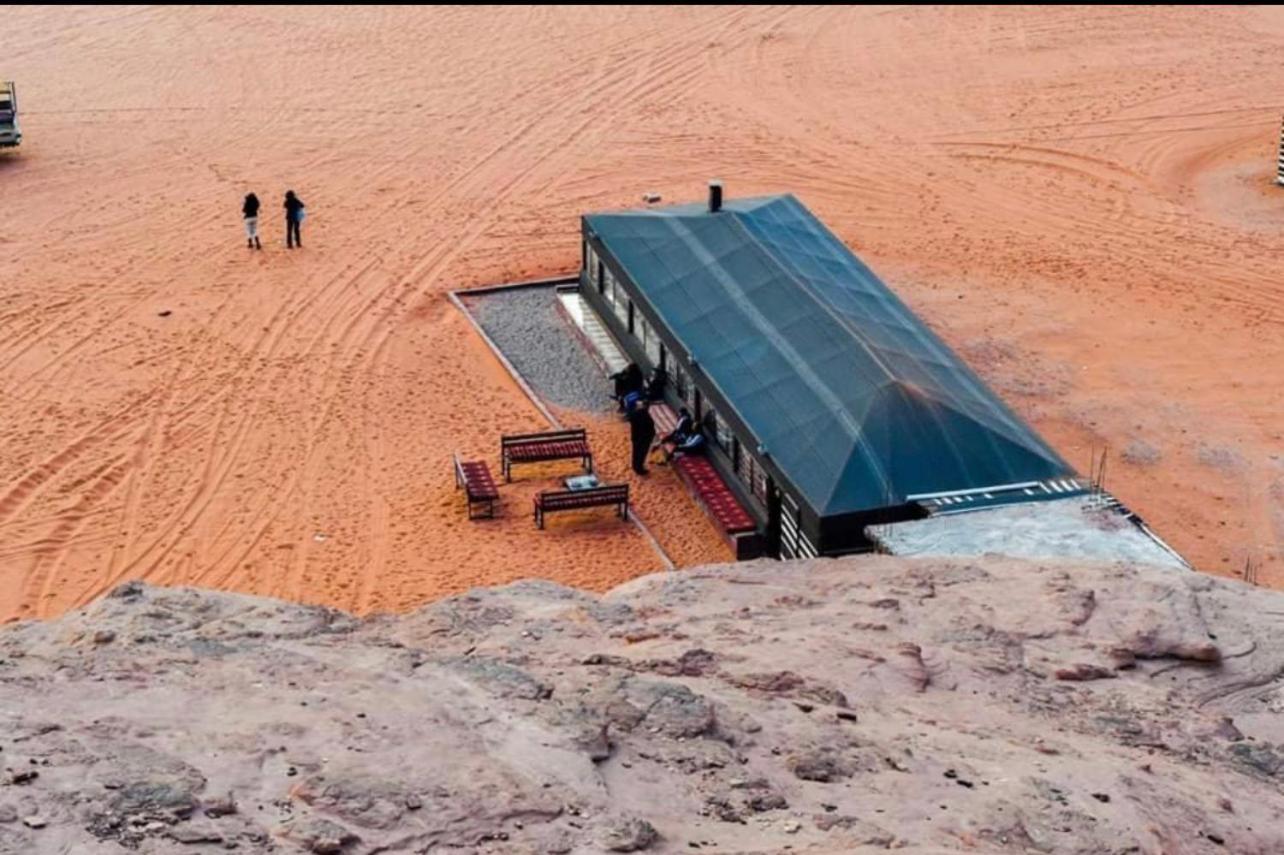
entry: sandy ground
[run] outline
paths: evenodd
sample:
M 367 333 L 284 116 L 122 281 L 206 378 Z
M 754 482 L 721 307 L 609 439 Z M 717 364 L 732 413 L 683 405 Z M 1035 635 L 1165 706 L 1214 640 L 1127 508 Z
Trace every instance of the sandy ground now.
M 610 585 L 656 561 L 604 534 L 536 536 L 523 511 L 492 527 L 467 524 L 452 492 L 449 452 L 493 454 L 499 431 L 538 428 L 541 422 L 443 295 L 448 289 L 574 269 L 579 212 L 632 204 L 647 190 L 671 200 L 699 197 L 704 179 L 722 177 L 732 195 L 793 190 L 897 288 L 1075 463 L 1086 471 L 1092 447 L 1110 446 L 1106 483 L 1205 571 L 1234 575 L 1252 561 L 1264 583 L 1284 585 L 1284 335 L 1284 290 L 1275 267 L 1284 245 L 1284 191 L 1271 187 L 1283 87 L 1284 12 L 1277 9 L 520 9 L 8 8 L 0 38 L 1 74 L 19 81 L 26 143 L 0 163 L 0 616 L 53 615 L 125 579 L 207 585 L 369 610 L 407 608 L 451 590 L 535 574 Z M 310 205 L 301 252 L 281 247 L 280 195 L 291 187 Z M 238 203 L 249 189 L 265 200 L 265 250 L 253 255 L 242 246 Z M 654 527 L 664 529 L 668 504 L 651 501 Z

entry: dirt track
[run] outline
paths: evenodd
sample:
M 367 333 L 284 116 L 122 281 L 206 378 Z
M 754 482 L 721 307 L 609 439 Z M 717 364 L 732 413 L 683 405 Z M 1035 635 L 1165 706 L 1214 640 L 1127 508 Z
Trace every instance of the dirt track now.
M 883 275 L 1077 465 L 1087 470 L 1091 447 L 1111 446 L 1106 483 L 1204 570 L 1236 574 L 1250 558 L 1267 584 L 1284 585 L 1284 286 L 1279 285 L 1284 193 L 1271 187 L 1284 78 L 1280 10 L 1086 9 L 389 9 L 9 9 L 0 39 L 1 74 L 18 81 L 26 143 L 0 163 L 0 617 L 56 614 L 127 578 L 230 588 L 365 611 L 407 608 L 450 591 L 534 574 L 603 589 L 659 564 L 633 530 L 580 522 L 537 537 L 521 497 L 501 524 L 468 525 L 457 502 L 448 465 L 451 450 L 493 457 L 496 434 L 541 423 L 443 296 L 451 288 L 574 269 L 580 211 L 634 204 L 644 191 L 692 199 L 708 177 L 722 177 L 733 195 L 793 190 Z M 721 557 L 659 480 L 642 511 L 679 557 L 692 563 Z M 305 250 L 287 254 L 277 211 L 287 187 L 309 203 Z M 251 188 L 265 200 L 265 250 L 253 255 L 241 243 L 239 200 Z

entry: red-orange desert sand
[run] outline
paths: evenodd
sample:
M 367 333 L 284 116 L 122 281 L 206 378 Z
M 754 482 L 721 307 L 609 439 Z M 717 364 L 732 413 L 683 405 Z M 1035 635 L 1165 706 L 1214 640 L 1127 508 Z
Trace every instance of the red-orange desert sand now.
M 495 459 L 500 432 L 541 429 L 543 421 L 445 296 L 449 289 L 575 270 L 580 212 L 637 204 L 644 191 L 672 201 L 699 198 L 705 179 L 723 178 L 731 195 L 794 191 L 1081 469 L 1108 443 L 1107 485 L 1204 571 L 1232 576 L 1252 562 L 1264 584 L 1284 585 L 1284 189 L 1271 185 L 1284 91 L 1284 12 L 1278 9 L 624 8 L 595 9 L 7 8 L 0 38 L 0 77 L 18 81 L 26 142 L 0 158 L 0 618 L 55 615 L 128 578 L 219 587 L 368 611 L 411 607 L 466 587 L 537 575 L 600 590 L 663 565 L 641 532 L 601 515 L 559 519 L 541 533 L 529 521 L 530 495 L 569 467 L 534 470 L 507 493 L 501 520 L 469 523 L 452 482 L 450 452 Z M 640 514 L 678 564 L 725 560 L 727 552 L 666 469 L 636 487 Z M 628 471 L 621 425 L 566 416 L 587 425 L 609 476 Z M 279 204 L 288 187 L 309 204 L 302 251 L 285 251 Z M 263 252 L 244 248 L 238 204 L 252 189 L 265 201 Z

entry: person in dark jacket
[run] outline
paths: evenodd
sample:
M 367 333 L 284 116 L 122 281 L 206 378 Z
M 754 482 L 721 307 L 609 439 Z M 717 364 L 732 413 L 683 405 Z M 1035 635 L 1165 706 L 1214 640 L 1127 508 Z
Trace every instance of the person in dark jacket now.
M 673 431 L 661 438 L 657 446 L 663 450 L 666 462 L 672 459 L 674 453 L 694 436 L 700 436 L 699 432 L 695 430 L 693 417 L 687 407 L 681 407 L 679 411 L 679 418 Z M 672 450 L 667 446 L 672 445 Z
M 640 475 L 647 475 L 648 471 L 645 466 L 646 459 L 652 445 L 656 431 L 655 423 L 648 411 L 648 404 L 644 401 L 640 401 L 628 414 L 630 429 L 632 452 L 632 465 L 633 471 Z
M 258 216 L 260 203 L 255 193 L 248 193 L 245 198 L 243 205 L 243 212 L 248 248 L 261 249 L 261 244 L 258 232 Z
M 611 375 L 609 379 L 614 382 L 614 397 L 620 405 L 620 409 L 624 411 L 624 400 L 630 393 L 642 391 L 644 380 L 642 372 L 637 363 L 631 363 L 622 370 Z
M 300 227 L 304 214 L 304 203 L 296 197 L 294 191 L 290 190 L 285 193 L 284 207 L 286 214 L 287 248 L 292 248 L 296 245 L 301 248 L 301 240 Z

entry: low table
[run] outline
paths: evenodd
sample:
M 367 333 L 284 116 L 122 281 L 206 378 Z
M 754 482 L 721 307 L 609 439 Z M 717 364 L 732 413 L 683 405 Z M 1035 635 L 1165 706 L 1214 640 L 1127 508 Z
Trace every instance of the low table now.
M 564 482 L 566 489 L 572 491 L 578 491 L 590 489 L 600 486 L 599 480 L 595 474 L 586 475 L 566 478 Z

